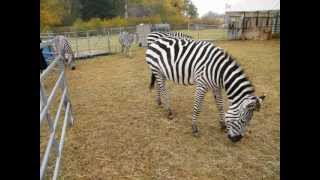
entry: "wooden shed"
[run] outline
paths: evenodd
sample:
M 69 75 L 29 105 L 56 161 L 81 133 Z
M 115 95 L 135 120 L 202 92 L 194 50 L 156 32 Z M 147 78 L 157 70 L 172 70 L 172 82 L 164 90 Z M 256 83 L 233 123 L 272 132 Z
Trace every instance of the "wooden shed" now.
M 226 6 L 226 11 L 225 22 L 228 26 L 228 39 L 232 40 L 239 39 L 246 40 L 244 39 L 265 40 L 270 39 L 275 34 L 280 34 L 280 0 L 261 0 L 257 1 L 247 0 L 241 0 L 236 4 Z

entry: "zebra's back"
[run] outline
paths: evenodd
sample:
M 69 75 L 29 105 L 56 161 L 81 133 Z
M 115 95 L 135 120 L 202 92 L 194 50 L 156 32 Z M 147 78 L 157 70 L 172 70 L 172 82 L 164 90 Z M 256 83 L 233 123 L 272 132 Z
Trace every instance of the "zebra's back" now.
M 210 53 L 216 48 L 212 43 L 204 41 L 198 41 L 187 39 L 183 39 L 172 37 L 163 37 L 153 42 L 148 48 L 146 52 L 146 60 L 150 67 L 152 71 L 159 72 L 167 79 L 179 84 L 190 85 L 194 84 L 195 80 L 203 75 L 204 69 L 210 60 L 209 57 Z
M 180 32 L 152 32 L 148 34 L 147 39 L 147 43 L 149 44 L 163 37 L 172 37 L 188 39 L 192 39 L 192 37 L 188 35 L 184 34 Z

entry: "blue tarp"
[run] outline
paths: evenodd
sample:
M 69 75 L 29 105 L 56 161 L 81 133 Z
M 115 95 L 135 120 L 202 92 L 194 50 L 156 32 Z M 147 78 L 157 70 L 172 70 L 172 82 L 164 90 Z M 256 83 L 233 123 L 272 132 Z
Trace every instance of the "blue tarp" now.
M 46 47 L 42 49 L 42 52 L 44 57 L 47 62 L 50 61 L 52 61 L 54 59 L 54 55 L 52 49 L 50 47 Z

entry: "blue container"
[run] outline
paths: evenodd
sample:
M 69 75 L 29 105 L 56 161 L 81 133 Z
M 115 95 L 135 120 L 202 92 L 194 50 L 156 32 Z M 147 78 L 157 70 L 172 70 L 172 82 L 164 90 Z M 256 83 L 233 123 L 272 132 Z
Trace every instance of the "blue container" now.
M 47 62 L 54 60 L 54 56 L 53 51 L 50 47 L 46 47 L 42 49 L 42 53 L 44 57 Z

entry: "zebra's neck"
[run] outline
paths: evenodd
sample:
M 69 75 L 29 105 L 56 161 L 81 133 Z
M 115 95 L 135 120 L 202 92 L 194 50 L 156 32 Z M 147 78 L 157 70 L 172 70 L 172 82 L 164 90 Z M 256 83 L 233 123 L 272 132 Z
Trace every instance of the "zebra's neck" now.
M 228 98 L 229 102 L 229 107 L 232 111 L 232 109 L 237 109 L 242 102 L 247 98 L 253 95 L 254 91 L 254 88 L 252 84 L 245 74 L 241 67 L 240 66 L 231 56 L 226 54 L 225 58 L 222 58 L 220 63 L 218 64 L 220 65 L 216 70 L 218 74 L 217 77 L 219 81 L 218 80 L 218 85 L 222 86 L 224 89 Z

